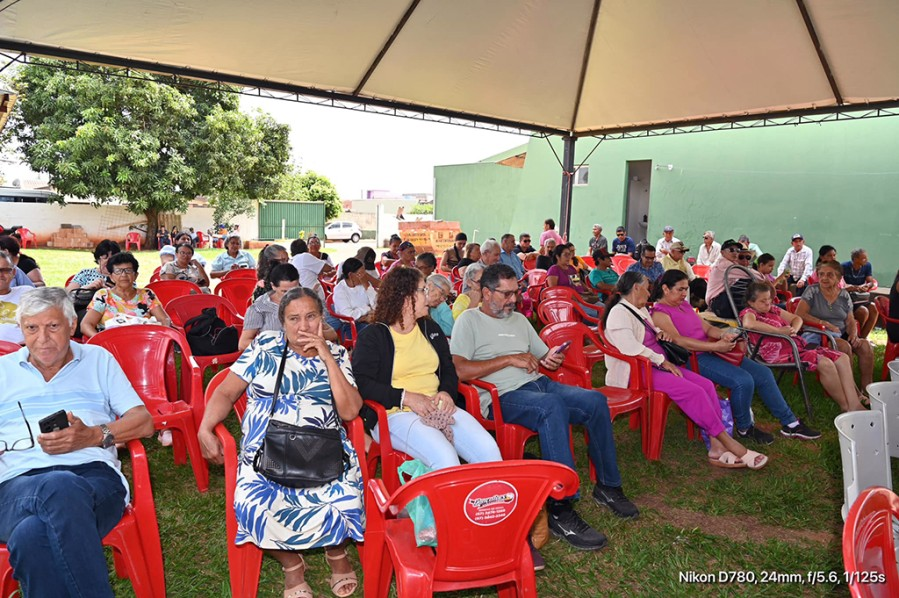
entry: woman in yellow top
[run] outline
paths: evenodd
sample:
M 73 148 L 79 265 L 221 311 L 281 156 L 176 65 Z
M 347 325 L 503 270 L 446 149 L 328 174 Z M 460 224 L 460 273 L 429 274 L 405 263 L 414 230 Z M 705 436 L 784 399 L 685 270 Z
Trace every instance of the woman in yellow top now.
M 481 300 L 481 293 L 480 280 L 485 267 L 481 262 L 476 262 L 468 266 L 463 277 L 463 282 L 462 291 L 453 303 L 452 308 L 452 314 L 455 321 L 465 310 L 479 307 Z
M 379 402 L 387 409 L 391 441 L 395 448 L 421 461 L 434 470 L 460 464 L 460 457 L 469 463 L 496 461 L 503 459 L 493 438 L 464 408 L 464 404 L 457 394 L 458 380 L 446 338 L 438 325 L 428 318 L 427 287 L 420 271 L 412 268 L 398 268 L 389 272 L 382 281 L 373 319 L 376 323 L 367 327 L 360 333 L 352 358 L 353 373 L 362 397 Z M 379 430 L 371 410 L 363 409 L 362 416 L 376 441 L 379 437 Z

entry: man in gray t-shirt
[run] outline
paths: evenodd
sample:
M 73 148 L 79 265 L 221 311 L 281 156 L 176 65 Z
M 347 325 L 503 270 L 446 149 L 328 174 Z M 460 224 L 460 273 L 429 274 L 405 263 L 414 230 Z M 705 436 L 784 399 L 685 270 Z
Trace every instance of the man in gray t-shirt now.
M 605 396 L 597 391 L 561 384 L 538 372 L 541 366 L 550 371 L 558 369 L 564 360 L 564 352 L 548 348 L 535 332 L 529 321 L 515 310 L 518 287 L 515 271 L 503 264 L 496 264 L 484 269 L 481 281 L 482 303 L 477 310 L 468 310 L 461 315 L 454 326 L 451 345 L 454 363 L 461 381 L 479 379 L 496 385 L 503 417 L 506 423 L 520 425 L 538 433 L 543 458 L 575 468 L 570 448 L 570 424 L 582 424 L 589 434 L 588 452 L 596 470 L 598 483 L 591 494 L 598 503 L 608 507 L 620 518 L 638 517 L 638 510 L 623 494 L 608 406 Z M 577 548 L 595 550 L 605 546 L 606 538 L 587 524 L 572 507 L 576 494 L 561 501 L 550 500 L 547 504 L 551 531 Z M 482 399 L 482 412 L 489 417 L 490 401 Z

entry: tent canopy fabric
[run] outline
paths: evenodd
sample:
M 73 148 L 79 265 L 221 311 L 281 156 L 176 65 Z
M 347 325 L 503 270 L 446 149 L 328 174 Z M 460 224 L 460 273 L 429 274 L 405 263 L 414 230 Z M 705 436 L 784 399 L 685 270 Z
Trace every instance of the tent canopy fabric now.
M 709 120 L 726 120 L 782 113 L 883 105 L 899 101 L 899 10 L 897 0 L 679 0 L 260 0 L 78 0 L 0 0 L 0 48 L 64 57 L 90 57 L 98 63 L 135 66 L 167 72 L 176 67 L 213 80 L 241 82 L 372 101 L 519 125 L 533 130 L 578 136 Z

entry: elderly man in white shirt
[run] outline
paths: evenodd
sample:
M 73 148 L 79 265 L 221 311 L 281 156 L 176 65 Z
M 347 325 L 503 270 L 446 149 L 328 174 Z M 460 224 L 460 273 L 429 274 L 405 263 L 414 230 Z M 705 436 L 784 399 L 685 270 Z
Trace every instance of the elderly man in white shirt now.
M 812 250 L 804 245 L 804 238 L 801 234 L 797 233 L 792 236 L 791 243 L 791 248 L 787 250 L 778 268 L 777 273 L 779 277 L 785 271 L 789 271 L 788 285 L 794 285 L 799 289 L 804 288 L 807 283 L 808 277 L 812 274 L 814 267 L 814 258 Z
M 715 241 L 715 235 L 714 231 L 708 230 L 703 234 L 703 243 L 699 248 L 696 265 L 712 266 L 721 254 L 721 245 Z
M 663 230 L 663 237 L 659 239 L 656 245 L 656 260 L 661 261 L 663 257 L 668 255 L 672 244 L 680 241 L 678 238 L 674 237 L 674 228 L 668 224 Z

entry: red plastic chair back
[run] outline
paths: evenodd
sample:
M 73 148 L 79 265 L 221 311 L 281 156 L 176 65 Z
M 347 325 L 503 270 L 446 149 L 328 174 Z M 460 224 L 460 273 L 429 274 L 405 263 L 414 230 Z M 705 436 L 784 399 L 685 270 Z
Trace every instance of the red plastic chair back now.
M 197 234 L 197 245 L 196 243 L 197 248 L 204 248 L 208 246 L 208 239 L 206 239 L 205 235 L 202 231 L 197 231 L 196 236 Z
M 226 280 L 219 282 L 215 289 L 215 294 L 223 297 L 229 300 L 235 308 L 240 316 L 244 317 L 248 304 L 248 300 L 251 299 L 257 283 L 255 279 L 241 278 Z
M 612 269 L 621 276 L 626 271 L 629 266 L 636 262 L 634 258 L 626 254 L 617 254 L 612 256 Z
M 526 255 L 523 261 L 523 266 L 526 271 L 530 271 L 536 269 L 537 255 L 536 251 L 526 254 Z
M 541 289 L 539 297 L 540 302 L 551 299 L 567 299 L 573 301 L 580 297 L 579 296 L 576 290 L 572 287 L 556 285 L 552 287 L 545 287 Z
M 692 268 L 694 274 L 698 277 L 706 280 L 708 279 L 710 267 L 707 265 L 693 265 Z
M 452 267 L 450 279 L 453 284 L 457 283 L 457 282 L 461 284 L 462 280 L 462 275 L 459 270 L 459 266 Z
M 164 307 L 174 298 L 184 296 L 195 294 L 204 294 L 199 286 L 192 282 L 183 280 L 160 280 L 156 282 L 152 282 L 147 285 L 148 289 L 152 290 Z
M 21 248 L 26 249 L 30 243 L 31 246 L 36 246 L 36 235 L 26 227 L 20 227 L 17 232 L 21 239 Z
M 354 348 L 357 338 L 357 333 L 355 320 L 353 318 L 337 314 L 334 309 L 334 302 L 332 294 L 326 294 L 326 307 L 331 316 L 339 320 L 348 324 L 350 328 L 350 333 L 349 338 L 343 338 L 342 343 L 348 350 L 352 350 Z
M 158 282 L 162 280 L 160 274 L 161 270 L 161 266 L 157 267 L 156 267 L 151 275 L 149 282 L 152 283 Z
M 880 319 L 881 325 L 885 327 L 888 324 L 899 324 L 899 319 L 891 318 L 889 314 L 890 310 L 890 301 L 889 297 L 883 296 L 874 297 L 874 304 Z M 894 342 L 887 339 L 883 360 L 882 374 L 881 379 L 888 380 L 888 373 L 889 363 L 899 357 L 899 343 Z
M 5 355 L 16 352 L 23 347 L 22 346 L 12 342 L 8 341 L 4 341 L 0 340 L 0 356 Z
M 131 246 L 135 246 L 139 252 L 141 249 L 141 234 L 135 231 L 131 231 L 126 234 L 125 251 L 128 251 Z
M 66 287 L 71 283 L 75 276 L 76 275 L 70 275 L 66 280 L 64 287 Z
M 534 304 L 539 303 L 540 293 L 545 286 L 545 282 L 547 271 L 542 269 L 531 269 L 526 272 L 527 280 L 528 283 L 527 292 Z
M 139 440 L 133 440 L 128 443 L 132 463 L 131 502 L 126 508 L 122 518 L 103 540 L 103 545 L 112 547 L 116 572 L 120 577 L 130 579 L 136 598 L 166 598 L 166 588 L 158 524 L 153 496 L 148 463 L 144 447 Z M 9 561 L 9 555 L 5 545 L 0 544 L 0 594 L 4 597 L 17 595 L 18 585 L 13 578 L 13 571 Z
M 178 297 L 170 301 L 166 306 L 166 311 L 175 326 L 183 328 L 185 322 L 201 313 L 204 308 L 215 307 L 218 316 L 228 325 L 233 325 L 242 331 L 243 319 L 228 299 L 216 295 L 202 294 Z
M 579 259 L 588 267 L 592 269 L 596 267 L 595 264 L 594 260 L 592 256 L 580 256 Z
M 251 279 L 255 281 L 257 280 L 257 271 L 252 268 L 238 268 L 227 272 L 222 279 L 223 281 L 235 279 Z
M 318 279 L 325 293 L 326 297 L 330 297 L 332 295 L 334 288 L 338 282 L 336 273 L 337 271 L 336 269 L 329 275 L 320 275 Z
M 844 566 L 849 578 L 849 589 L 852 596 L 857 598 L 880 597 L 894 597 L 899 595 L 899 574 L 897 570 L 896 544 L 893 529 L 893 518 L 899 518 L 899 496 L 885 487 L 871 487 L 862 492 L 850 508 L 843 530 L 842 543 Z
M 795 314 L 797 310 L 800 301 L 802 300 L 801 297 L 792 297 L 787 301 L 786 306 L 788 313 Z
M 397 594 L 401 596 L 429 596 L 435 593 L 478 587 L 512 584 L 517 588 L 517 595 L 536 595 L 533 565 L 526 539 L 534 520 L 548 497 L 561 498 L 574 492 L 579 483 L 577 473 L 563 465 L 546 461 L 509 461 L 466 465 L 444 469 L 416 478 L 389 495 L 381 480 L 373 480 L 368 483 L 364 594 L 369 597 L 387 596 L 392 569 L 396 570 Z M 436 552 L 416 548 L 411 520 L 395 518 L 394 512 L 419 495 L 428 497 L 434 516 L 438 541 Z
M 538 317 L 543 324 L 549 324 L 559 322 L 585 322 L 595 325 L 599 325 L 599 319 L 588 315 L 583 309 L 582 305 L 587 305 L 586 303 L 563 298 L 554 298 L 540 301 L 537 308 Z M 597 305 L 592 307 L 601 311 L 603 306 Z

